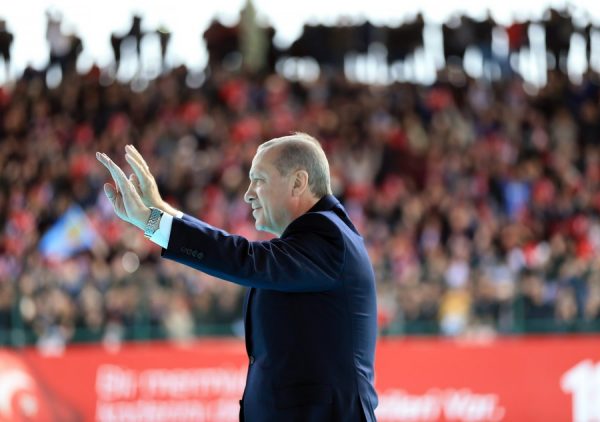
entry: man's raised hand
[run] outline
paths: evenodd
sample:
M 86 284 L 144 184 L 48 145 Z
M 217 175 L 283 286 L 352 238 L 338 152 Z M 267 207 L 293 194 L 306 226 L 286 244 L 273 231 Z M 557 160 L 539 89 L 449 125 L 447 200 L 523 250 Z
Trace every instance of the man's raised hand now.
M 158 208 L 173 216 L 177 216 L 179 211 L 163 200 L 158 189 L 157 183 L 146 162 L 142 156 L 133 145 L 127 145 L 125 148 L 126 153 L 125 158 L 130 165 L 134 173 L 131 174 L 129 179 L 137 191 L 142 200 L 146 206 Z
M 97 152 L 96 157 L 109 171 L 116 185 L 114 186 L 108 183 L 104 184 L 104 190 L 108 198 L 111 202 L 117 216 L 125 221 L 130 223 L 143 230 L 150 215 L 150 209 L 144 203 L 131 180 L 127 179 L 125 173 L 105 154 Z
M 140 153 L 131 145 L 127 145 L 125 148 L 126 153 L 125 158 L 130 165 L 134 173 L 130 174 L 130 179 L 145 205 L 149 207 L 164 209 L 163 201 L 160 194 L 154 177 L 150 171 L 146 162 Z

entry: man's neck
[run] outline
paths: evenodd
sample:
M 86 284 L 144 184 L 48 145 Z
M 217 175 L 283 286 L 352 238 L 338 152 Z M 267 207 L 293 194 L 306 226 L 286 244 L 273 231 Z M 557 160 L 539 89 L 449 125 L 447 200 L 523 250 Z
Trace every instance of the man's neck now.
M 308 197 L 302 199 L 298 207 L 299 211 L 297 214 L 296 218 L 306 213 L 307 212 L 317 204 L 321 198 L 317 198 L 317 197 L 310 195 L 312 196 L 306 196 Z
M 305 197 L 299 198 L 298 202 L 294 208 L 294 211 L 290 214 L 290 218 L 289 222 L 286 226 L 282 228 L 281 233 L 272 233 L 280 237 L 287 226 L 298 218 L 308 212 L 321 198 L 315 197 L 311 195 Z

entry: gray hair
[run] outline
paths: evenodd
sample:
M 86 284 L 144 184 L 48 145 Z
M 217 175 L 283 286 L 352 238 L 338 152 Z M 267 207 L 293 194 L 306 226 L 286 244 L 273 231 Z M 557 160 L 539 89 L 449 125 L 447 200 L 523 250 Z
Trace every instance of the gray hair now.
M 330 182 L 330 174 L 328 160 L 318 140 L 308 134 L 297 132 L 292 135 L 272 139 L 262 144 L 258 147 L 258 152 L 274 147 L 278 147 L 278 155 L 274 163 L 279 172 L 283 176 L 287 176 L 293 171 L 301 169 L 305 170 L 308 174 L 309 189 L 315 196 L 319 198 L 332 193 Z

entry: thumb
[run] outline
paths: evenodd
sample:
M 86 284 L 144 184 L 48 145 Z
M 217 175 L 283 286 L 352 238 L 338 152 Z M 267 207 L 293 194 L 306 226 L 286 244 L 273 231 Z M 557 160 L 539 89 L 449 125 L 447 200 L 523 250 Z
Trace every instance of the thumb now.
M 107 183 L 105 184 L 104 185 L 104 191 L 106 195 L 111 202 L 114 201 L 114 200 L 116 196 L 116 191 L 114 187 L 108 183 Z
M 134 173 L 131 173 L 129 177 L 129 179 L 137 191 L 141 196 L 141 188 L 139 179 L 137 177 Z

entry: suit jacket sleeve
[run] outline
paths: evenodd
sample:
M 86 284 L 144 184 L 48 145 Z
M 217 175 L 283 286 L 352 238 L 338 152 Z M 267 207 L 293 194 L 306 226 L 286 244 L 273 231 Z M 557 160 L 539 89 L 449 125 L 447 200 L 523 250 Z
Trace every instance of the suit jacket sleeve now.
M 241 236 L 233 235 L 187 215 L 180 219 L 174 217 L 167 249 L 162 250 L 161 256 L 171 259 L 220 278 L 245 286 L 291 292 L 306 292 L 325 291 L 335 288 L 340 282 L 339 278 L 343 268 L 345 255 L 345 244 L 340 230 L 330 219 L 319 213 L 307 213 L 292 222 L 281 238 L 273 239 L 269 241 L 250 241 Z

